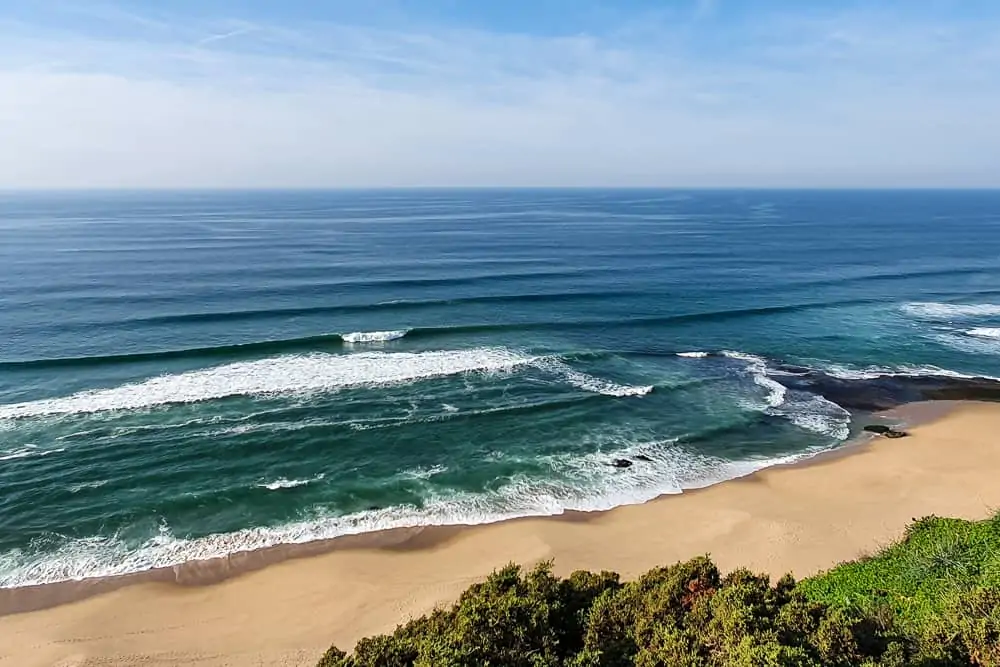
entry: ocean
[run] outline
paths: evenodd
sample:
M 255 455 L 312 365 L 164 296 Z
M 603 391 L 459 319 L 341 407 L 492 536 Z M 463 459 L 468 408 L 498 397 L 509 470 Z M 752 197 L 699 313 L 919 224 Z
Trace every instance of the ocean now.
M 0 193 L 0 587 L 10 587 L 130 573 L 246 550 L 406 526 L 486 523 L 508 518 L 608 509 L 719 482 L 842 446 L 882 409 L 921 398 L 1000 397 L 1000 265 L 1000 191 L 399 190 L 326 192 Z

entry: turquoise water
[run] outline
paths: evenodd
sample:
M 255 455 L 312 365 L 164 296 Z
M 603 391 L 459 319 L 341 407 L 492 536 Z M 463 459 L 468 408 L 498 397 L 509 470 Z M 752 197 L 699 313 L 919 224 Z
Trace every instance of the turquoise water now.
M 539 191 L 259 192 L 255 193 L 0 194 L 0 586 L 12 586 L 131 572 L 258 547 L 410 525 L 482 523 L 507 517 L 610 508 L 713 483 L 840 445 L 863 424 L 869 411 L 947 390 L 983 389 L 965 377 L 1000 377 L 1000 192 Z M 627 470 L 609 465 L 619 457 L 634 462 Z

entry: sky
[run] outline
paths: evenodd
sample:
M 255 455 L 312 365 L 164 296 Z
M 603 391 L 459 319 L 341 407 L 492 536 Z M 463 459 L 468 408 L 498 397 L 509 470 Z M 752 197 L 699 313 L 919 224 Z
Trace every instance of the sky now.
M 650 187 L 1000 187 L 1000 1 L 984 0 L 209 0 L 0 0 L 0 189 L 71 188 L 327 188 L 443 186 Z

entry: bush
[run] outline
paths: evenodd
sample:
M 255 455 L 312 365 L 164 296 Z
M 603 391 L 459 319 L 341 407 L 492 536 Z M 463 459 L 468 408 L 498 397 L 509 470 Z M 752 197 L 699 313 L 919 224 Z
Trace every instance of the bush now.
M 724 577 L 707 557 L 652 570 L 636 580 L 623 584 L 616 573 L 575 572 L 564 580 L 553 576 L 549 562 L 527 571 L 511 564 L 465 591 L 456 604 L 400 626 L 393 634 L 360 640 L 351 657 L 334 647 L 321 659 L 320 667 L 429 667 L 433 666 L 592 667 L 854 666 L 881 667 L 970 665 L 1000 667 L 1000 519 L 970 522 L 931 518 L 914 523 L 904 540 L 875 557 L 843 565 L 830 572 L 797 584 L 789 575 L 772 585 L 768 577 L 740 569 Z

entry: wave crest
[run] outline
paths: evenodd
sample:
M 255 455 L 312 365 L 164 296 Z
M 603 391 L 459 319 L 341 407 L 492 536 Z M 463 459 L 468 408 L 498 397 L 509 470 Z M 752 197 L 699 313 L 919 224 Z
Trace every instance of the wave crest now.
M 353 387 L 386 385 L 478 371 L 497 372 L 509 371 L 533 361 L 532 357 L 503 348 L 474 348 L 463 350 L 404 353 L 368 352 L 353 354 L 329 354 L 289 355 L 246 362 L 241 362 L 170 375 L 165 375 L 108 389 L 85 391 L 63 397 L 25 402 L 0 406 L 0 420 L 56 415 L 142 409 L 168 404 L 191 403 L 234 396 L 259 396 L 330 391 Z
M 1000 339 L 1000 328 L 976 328 L 964 332 L 968 335 L 981 338 L 994 339 Z
M 194 538 L 175 538 L 164 524 L 159 534 L 139 545 L 130 545 L 118 535 L 89 537 L 66 542 L 54 552 L 30 554 L 15 552 L 0 555 L 0 588 L 6 588 L 128 574 L 286 544 L 297 544 L 395 528 L 442 525 L 480 525 L 517 517 L 560 515 L 568 511 L 600 511 L 627 504 L 639 504 L 664 494 L 675 494 L 744 476 L 771 466 L 790 463 L 816 454 L 820 449 L 784 456 L 734 461 L 692 452 L 669 441 L 621 444 L 617 447 L 584 455 L 554 455 L 540 458 L 548 473 L 541 477 L 516 475 L 488 494 L 458 491 L 428 495 L 422 508 L 406 505 L 341 515 L 330 514 L 276 526 L 263 526 Z M 611 459 L 643 455 L 629 470 L 615 470 L 608 465 Z M 436 473 L 436 469 L 418 472 L 421 477 Z
M 910 315 L 926 319 L 945 319 L 991 317 L 1000 316 L 1000 304 L 954 304 L 930 302 L 916 302 L 903 305 L 901 310 Z
M 561 377 L 577 388 L 590 392 L 613 397 L 635 397 L 649 395 L 654 389 L 654 385 L 637 386 L 620 384 L 575 370 L 562 361 L 553 359 L 536 360 L 533 365 L 541 369 Z
M 356 332 L 341 334 L 342 341 L 349 344 L 358 344 L 386 342 L 401 339 L 409 333 L 409 330 L 397 330 L 391 331 Z
M 315 477 L 307 479 L 294 479 L 290 480 L 286 478 L 282 477 L 270 482 L 262 483 L 256 485 L 260 488 L 264 488 L 272 491 L 286 489 L 294 488 L 307 485 L 324 479 L 326 474 L 321 474 Z

